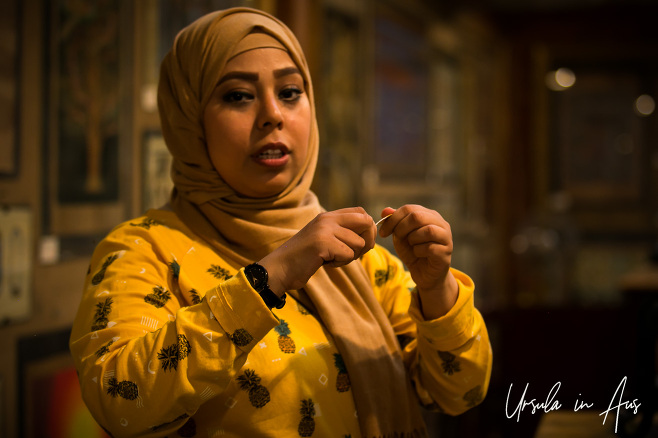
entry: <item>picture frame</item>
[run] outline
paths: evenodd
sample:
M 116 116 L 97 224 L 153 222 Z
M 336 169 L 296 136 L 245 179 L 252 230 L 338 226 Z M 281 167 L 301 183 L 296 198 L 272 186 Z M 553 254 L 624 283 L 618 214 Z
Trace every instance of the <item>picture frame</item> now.
M 145 211 L 151 208 L 158 208 L 169 202 L 173 186 L 173 182 L 170 175 L 172 162 L 173 160 L 162 135 L 159 130 L 152 130 L 144 133 L 143 140 L 143 164 L 144 164 L 142 185 L 143 189 L 142 197 L 143 203 L 143 210 Z
M 46 121 L 45 151 L 44 206 L 43 235 L 57 235 L 63 239 L 105 233 L 128 216 L 129 205 L 128 200 L 131 181 L 128 160 L 130 144 L 129 120 L 130 116 L 129 99 L 124 99 L 126 78 L 130 73 L 127 61 L 130 54 L 129 46 L 118 31 L 129 26 L 130 14 L 126 12 L 130 4 L 116 0 L 104 0 L 82 8 L 76 3 L 55 0 L 45 4 L 47 30 L 46 63 Z
M 621 72 L 592 69 L 578 69 L 577 84 L 570 89 L 554 94 L 554 112 L 556 124 L 557 178 L 560 188 L 569 192 L 575 202 L 603 203 L 637 201 L 641 196 L 641 179 L 644 172 L 642 166 L 644 155 L 644 134 L 640 118 L 632 110 L 634 101 L 641 93 L 640 77 L 629 72 Z
M 0 86 L 3 91 L 0 95 L 0 177 L 13 177 L 18 174 L 19 156 L 19 133 L 20 85 L 21 41 L 22 5 L 18 0 L 8 0 L 0 3 L 0 26 L 4 43 L 0 49 Z
M 66 438 L 75 434 L 91 438 L 107 438 L 109 437 L 93 419 L 82 399 L 78 378 L 68 346 L 70 328 L 66 328 L 28 336 L 18 340 L 18 371 L 21 388 L 18 392 L 18 401 L 20 422 L 19 427 L 19 435 L 28 438 L 36 437 Z
M 550 171 L 547 176 L 549 193 L 560 193 L 570 201 L 570 214 L 586 239 L 609 235 L 642 238 L 653 234 L 652 216 L 646 183 L 650 173 L 650 156 L 648 146 L 648 120 L 633 111 L 634 101 L 647 89 L 647 70 L 633 63 L 624 66 L 593 60 L 583 64 L 555 59 L 551 65 L 569 65 L 575 75 L 576 81 L 573 86 L 563 90 L 549 92 L 549 119 Z
M 428 145 L 428 124 L 430 79 L 429 75 L 430 57 L 430 46 L 423 34 L 422 26 L 387 5 L 379 5 L 374 21 L 374 120 L 375 128 L 371 161 L 376 167 L 380 176 L 389 180 L 404 179 L 408 180 L 410 175 L 415 175 L 421 180 L 425 177 Z
M 364 85 L 368 79 L 365 75 L 360 53 L 364 44 L 362 12 L 356 4 L 350 9 L 336 2 L 328 2 L 323 10 L 322 22 L 325 29 L 322 35 L 321 57 L 322 73 L 318 78 L 315 88 L 320 134 L 321 153 L 318 162 L 315 182 L 312 188 L 326 208 L 335 209 L 359 203 L 359 190 L 361 182 L 361 160 L 354 160 L 354 151 L 359 150 L 363 144 L 367 144 L 366 134 L 359 128 L 364 112 Z
M 33 237 L 32 225 L 33 221 L 32 213 L 28 206 L 5 206 L 0 208 L 0 322 L 13 322 L 26 320 L 31 314 L 32 308 Z

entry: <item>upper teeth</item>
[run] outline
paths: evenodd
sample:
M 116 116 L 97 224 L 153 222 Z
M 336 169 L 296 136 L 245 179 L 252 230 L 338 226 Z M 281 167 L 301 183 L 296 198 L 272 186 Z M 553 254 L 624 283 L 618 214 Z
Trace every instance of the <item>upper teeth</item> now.
M 268 150 L 263 151 L 258 155 L 263 158 L 277 158 L 282 156 L 283 154 L 281 150 L 275 149 L 270 149 Z

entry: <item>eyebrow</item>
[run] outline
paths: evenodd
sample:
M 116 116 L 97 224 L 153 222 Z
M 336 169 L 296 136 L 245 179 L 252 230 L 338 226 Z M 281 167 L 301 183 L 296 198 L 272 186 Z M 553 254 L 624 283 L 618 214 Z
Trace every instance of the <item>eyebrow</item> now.
M 219 81 L 218 85 L 229 80 L 235 79 L 248 81 L 251 82 L 257 82 L 259 78 L 259 74 L 257 73 L 238 71 L 232 71 L 223 76 Z M 288 67 L 280 69 L 274 71 L 273 74 L 275 78 L 279 78 L 284 77 L 289 75 L 298 74 L 301 76 L 300 70 L 296 67 Z

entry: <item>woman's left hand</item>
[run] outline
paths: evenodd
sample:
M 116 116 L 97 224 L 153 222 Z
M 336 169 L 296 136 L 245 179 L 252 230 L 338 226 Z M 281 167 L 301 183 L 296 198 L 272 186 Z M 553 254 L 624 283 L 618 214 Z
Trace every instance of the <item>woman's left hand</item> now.
M 406 205 L 398 209 L 386 208 L 381 213 L 382 217 L 390 215 L 382 224 L 378 232 L 381 237 L 393 236 L 393 243 L 398 256 L 408 269 L 416 285 L 421 298 L 423 314 L 427 320 L 435 319 L 446 314 L 452 307 L 456 301 L 458 293 L 458 285 L 450 270 L 453 243 L 451 229 L 449 223 L 437 212 L 418 205 Z

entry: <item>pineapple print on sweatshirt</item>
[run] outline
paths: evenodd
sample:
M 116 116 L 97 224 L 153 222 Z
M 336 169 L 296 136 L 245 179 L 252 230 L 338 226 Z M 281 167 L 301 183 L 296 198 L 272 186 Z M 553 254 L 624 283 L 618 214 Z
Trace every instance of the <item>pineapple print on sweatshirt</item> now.
M 314 433 L 315 427 L 315 422 L 314 418 L 315 414 L 315 407 L 314 403 L 312 399 L 307 399 L 303 400 L 302 399 L 300 412 L 302 417 L 300 422 L 298 426 L 298 430 L 299 436 L 304 437 L 310 437 Z
M 92 277 L 91 284 L 95 286 L 99 284 L 103 281 L 107 269 L 114 261 L 118 259 L 119 256 L 117 254 L 113 254 L 106 259 L 101 268 L 96 274 Z
M 222 267 L 221 266 L 212 264 L 210 268 L 207 269 L 207 272 L 211 274 L 214 277 L 220 280 L 224 281 L 232 277 L 232 276 L 229 272 L 229 271 Z
M 281 351 L 285 353 L 295 353 L 296 349 L 295 343 L 293 339 L 289 337 L 291 331 L 288 326 L 288 323 L 281 319 L 279 325 L 275 327 L 275 331 L 279 334 L 278 340 L 278 344 Z
M 158 308 L 162 307 L 171 299 L 171 295 L 169 291 L 158 285 L 153 288 L 153 292 L 149 294 L 144 298 L 145 302 L 150 304 Z
M 229 336 L 231 340 L 236 346 L 240 347 L 244 347 L 250 344 L 254 339 L 252 335 L 246 330 L 241 328 L 242 329 L 237 329 L 234 333 Z
M 376 270 L 375 273 L 375 284 L 377 287 L 381 287 L 388 282 L 388 280 L 392 277 L 393 273 L 393 270 L 391 266 L 388 266 L 386 270 L 382 269 Z
M 178 281 L 180 274 L 180 264 L 175 260 L 169 264 L 170 271 L 172 272 L 172 276 L 174 281 Z
M 120 381 L 115 377 L 111 377 L 108 382 L 107 392 L 110 396 L 114 397 L 118 396 L 127 400 L 134 400 L 138 398 L 139 394 L 137 385 L 133 382 L 126 380 Z
M 185 335 L 179 334 L 177 343 L 164 347 L 159 351 L 157 356 L 161 363 L 161 365 L 164 371 L 172 370 L 176 372 L 179 362 L 187 358 L 191 350 L 191 346 Z
M 351 386 L 350 380 L 347 371 L 344 361 L 341 355 L 337 353 L 334 353 L 334 364 L 338 371 L 336 383 L 336 390 L 339 392 L 345 392 L 349 390 Z
M 100 330 L 106 328 L 109 322 L 108 317 L 111 312 L 112 308 L 113 300 L 110 296 L 103 301 L 96 303 L 96 310 L 94 316 L 94 320 L 92 324 L 91 330 L 94 331 Z
M 442 361 L 442 366 L 444 373 L 450 376 L 457 372 L 461 372 L 461 367 L 460 362 L 455 355 L 449 352 L 442 351 L 438 351 L 438 355 Z
M 237 378 L 240 388 L 241 389 L 247 391 L 249 396 L 249 400 L 252 405 L 257 408 L 261 408 L 267 404 L 270 400 L 270 394 L 267 388 L 260 384 L 261 379 L 252 369 L 246 369 L 244 373 Z

